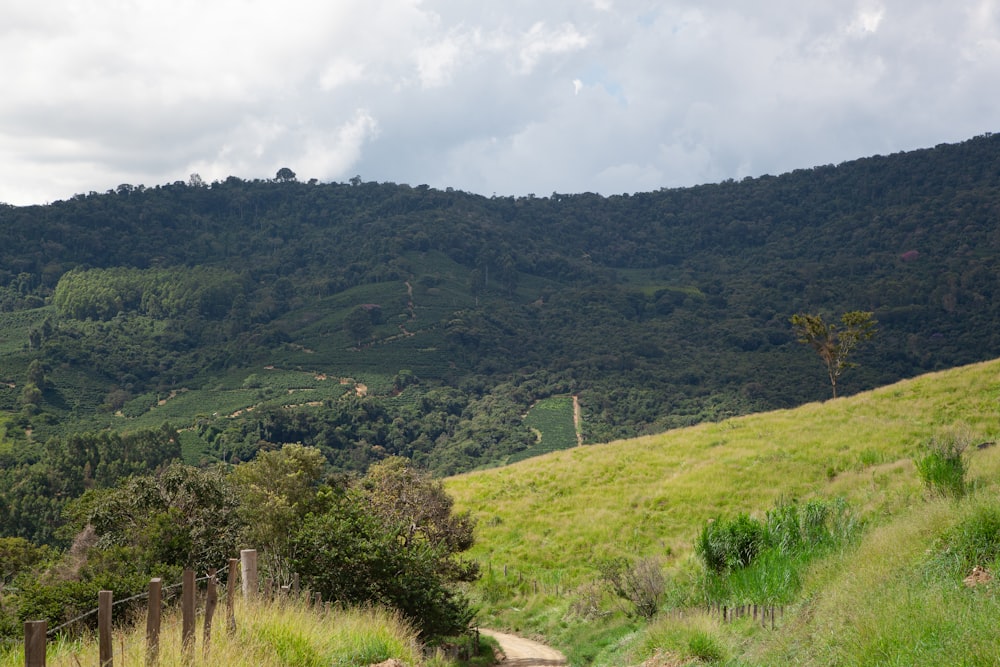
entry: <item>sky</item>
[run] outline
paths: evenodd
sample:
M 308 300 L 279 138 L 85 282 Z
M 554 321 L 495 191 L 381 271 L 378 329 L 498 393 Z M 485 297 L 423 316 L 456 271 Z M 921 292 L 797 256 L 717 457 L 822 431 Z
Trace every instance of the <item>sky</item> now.
M 1000 0 L 684 0 L 657 2 L 646 0 L 210 0 L 8 0 L 0 4 L 0 62 L 4 62 L 0 102 L 0 202 L 16 205 L 42 204 L 124 184 L 153 186 L 199 176 L 207 183 L 229 177 L 273 179 L 278 169 L 288 166 L 303 181 L 376 181 L 459 189 L 489 196 L 589 192 L 612 195 L 771 174 L 954 142 L 1000 129 Z

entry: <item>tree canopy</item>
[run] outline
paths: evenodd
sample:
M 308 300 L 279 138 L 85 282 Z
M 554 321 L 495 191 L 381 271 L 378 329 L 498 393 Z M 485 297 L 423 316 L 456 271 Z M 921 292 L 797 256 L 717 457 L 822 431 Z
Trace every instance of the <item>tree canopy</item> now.
M 820 315 L 798 314 L 792 316 L 791 321 L 798 335 L 799 342 L 809 345 L 815 350 L 826 367 L 831 385 L 833 398 L 837 398 L 837 382 L 845 370 L 855 365 L 849 360 L 859 343 L 870 339 L 875 335 L 877 323 L 872 312 L 850 311 L 841 316 L 839 325 L 832 323 L 826 323 Z
M 1000 262 L 994 223 L 1000 213 L 1000 134 L 951 145 L 703 186 L 613 196 L 555 193 L 545 197 L 486 197 L 459 191 L 352 179 L 350 183 L 299 182 L 283 171 L 274 178 L 122 187 L 41 206 L 0 208 L 0 331 L 1 407 L 13 420 L 7 435 L 23 446 L 83 430 L 148 426 L 163 416 L 186 434 L 190 459 L 246 460 L 291 441 L 316 446 L 338 469 L 360 471 L 389 456 L 403 455 L 442 474 L 502 463 L 531 450 L 537 439 L 521 418 L 538 400 L 561 395 L 578 396 L 584 443 L 598 442 L 819 399 L 826 392 L 806 355 L 796 354 L 792 313 L 846 313 L 864 304 L 886 333 L 851 354 L 857 368 L 836 378 L 837 395 L 999 355 Z M 327 391 L 312 401 L 279 400 L 304 388 L 266 380 L 293 371 L 356 381 L 367 390 L 342 399 Z M 159 403 L 183 389 L 205 392 L 200 403 Z M 47 370 L 45 387 L 30 381 L 29 364 L 37 359 Z M 393 381 L 405 369 L 417 380 L 398 387 Z M 239 386 L 253 374 L 255 387 Z

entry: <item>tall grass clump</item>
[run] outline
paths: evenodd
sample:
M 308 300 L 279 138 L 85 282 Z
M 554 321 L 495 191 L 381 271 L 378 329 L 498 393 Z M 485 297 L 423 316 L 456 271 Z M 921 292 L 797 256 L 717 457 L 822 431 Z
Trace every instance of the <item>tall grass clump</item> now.
M 924 485 L 931 494 L 961 499 L 966 493 L 966 474 L 968 469 L 964 455 L 971 442 L 969 433 L 961 431 L 955 431 L 947 434 L 932 437 L 925 445 L 925 453 L 915 461 L 917 471 Z
M 724 661 L 728 656 L 728 649 L 718 635 L 718 627 L 712 619 L 702 614 L 656 621 L 646 628 L 633 645 L 617 656 L 606 656 L 612 660 L 601 659 L 599 664 L 636 664 L 649 660 L 652 664 L 677 665 L 699 664 L 703 663 L 714 664 Z
M 790 602 L 801 587 L 800 571 L 811 561 L 851 538 L 857 532 L 858 522 L 843 499 L 817 500 L 803 503 L 780 501 L 766 515 L 763 521 L 742 513 L 732 519 L 718 518 L 704 526 L 695 542 L 695 552 L 705 567 L 703 594 L 705 601 L 768 604 Z
M 973 501 L 960 520 L 940 537 L 935 545 L 934 554 L 930 561 L 930 569 L 953 581 L 966 576 L 977 568 L 991 572 L 993 576 L 1000 574 L 1000 504 L 992 499 Z

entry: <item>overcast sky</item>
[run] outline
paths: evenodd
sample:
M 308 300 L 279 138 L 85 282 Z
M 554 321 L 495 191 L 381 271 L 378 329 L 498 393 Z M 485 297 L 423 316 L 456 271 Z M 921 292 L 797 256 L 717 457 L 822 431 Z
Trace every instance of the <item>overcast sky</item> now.
M 0 103 L 0 203 L 43 203 L 128 183 L 148 186 L 187 179 L 271 178 L 286 165 L 302 180 L 345 181 L 357 174 L 364 179 L 461 189 L 487 195 L 593 191 L 606 195 L 742 178 L 964 140 L 1000 128 L 1000 11 L 995 0 L 719 0 L 635 1 L 616 0 L 282 0 L 8 0 L 0 3 L 0 62 L 4 62 Z

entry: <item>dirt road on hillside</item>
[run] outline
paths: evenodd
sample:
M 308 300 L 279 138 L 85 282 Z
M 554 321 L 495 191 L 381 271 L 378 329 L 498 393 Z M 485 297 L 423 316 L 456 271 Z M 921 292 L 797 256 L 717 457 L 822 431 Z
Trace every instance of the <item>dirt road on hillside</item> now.
M 480 632 L 495 639 L 500 645 L 507 659 L 500 663 L 503 667 L 554 667 L 567 665 L 565 658 L 561 653 L 543 644 L 512 635 L 489 630 L 481 629 Z

